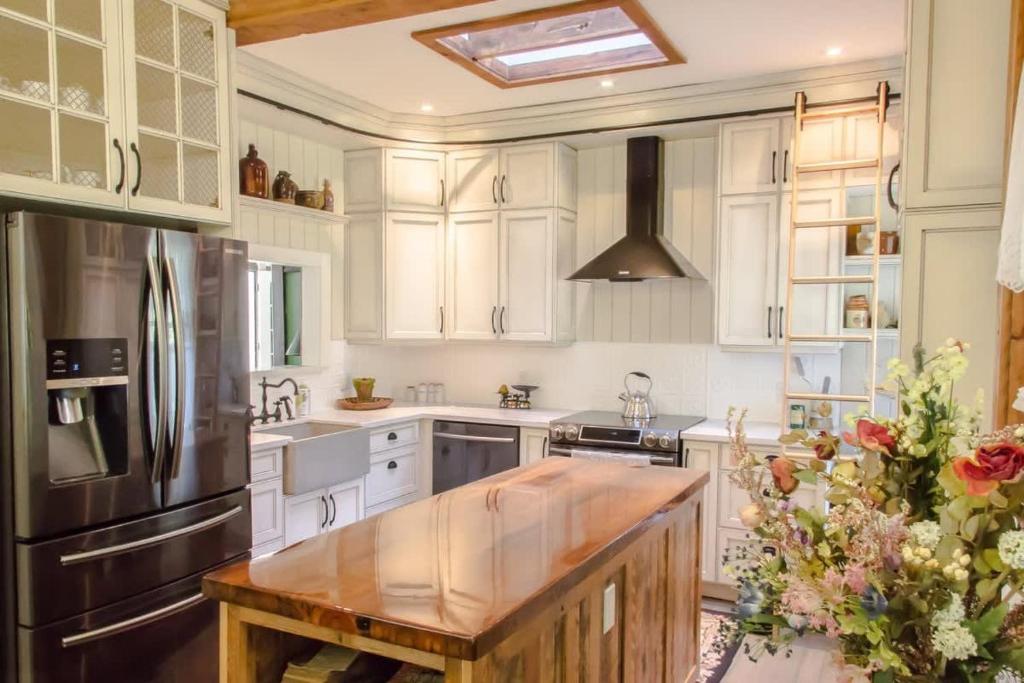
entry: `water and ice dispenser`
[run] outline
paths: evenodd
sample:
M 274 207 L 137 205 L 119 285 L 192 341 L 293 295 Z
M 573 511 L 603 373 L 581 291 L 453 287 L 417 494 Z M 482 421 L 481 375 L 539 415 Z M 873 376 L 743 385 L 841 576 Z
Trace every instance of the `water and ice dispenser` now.
M 49 408 L 48 430 L 50 478 L 53 483 L 69 483 L 121 474 L 127 471 L 128 405 L 128 358 L 127 339 L 73 339 L 47 340 L 47 388 Z

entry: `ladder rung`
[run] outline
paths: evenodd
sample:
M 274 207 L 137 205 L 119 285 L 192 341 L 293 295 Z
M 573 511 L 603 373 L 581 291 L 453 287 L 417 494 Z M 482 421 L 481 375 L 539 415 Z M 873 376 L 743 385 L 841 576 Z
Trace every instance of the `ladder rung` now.
M 878 164 L 878 159 L 872 158 L 870 159 L 857 159 L 837 161 L 796 164 L 796 171 L 802 173 L 819 172 L 868 168 L 875 168 Z
M 789 340 L 794 343 L 825 342 L 872 342 L 874 338 L 871 334 L 863 335 L 852 335 L 848 334 L 844 335 L 840 334 L 824 335 L 798 335 L 795 334 L 787 336 Z
M 860 217 L 843 217 L 819 220 L 803 221 L 793 221 L 793 229 L 830 227 L 856 225 L 870 225 L 876 223 L 875 216 L 862 216 Z
M 879 107 L 877 101 L 873 103 L 839 108 L 828 109 L 824 108 L 805 111 L 801 118 L 803 121 L 824 119 L 837 117 L 841 117 L 865 113 L 878 113 Z
M 830 394 L 808 393 L 787 393 L 787 399 L 794 400 L 821 401 L 833 401 L 870 403 L 870 396 L 847 394 Z
M 831 284 L 874 284 L 874 278 L 869 275 L 843 275 L 839 276 L 819 276 L 797 277 L 792 278 L 792 283 L 796 285 Z

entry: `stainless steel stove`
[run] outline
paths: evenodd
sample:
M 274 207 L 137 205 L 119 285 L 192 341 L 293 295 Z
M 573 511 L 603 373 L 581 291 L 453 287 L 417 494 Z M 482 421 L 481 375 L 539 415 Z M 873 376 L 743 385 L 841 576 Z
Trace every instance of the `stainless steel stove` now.
M 616 412 L 589 411 L 574 414 L 552 423 L 549 429 L 549 455 L 586 458 L 597 460 L 611 460 L 665 466 L 683 466 L 683 450 L 681 432 L 701 422 L 706 418 L 693 416 L 660 416 L 647 420 L 628 420 Z

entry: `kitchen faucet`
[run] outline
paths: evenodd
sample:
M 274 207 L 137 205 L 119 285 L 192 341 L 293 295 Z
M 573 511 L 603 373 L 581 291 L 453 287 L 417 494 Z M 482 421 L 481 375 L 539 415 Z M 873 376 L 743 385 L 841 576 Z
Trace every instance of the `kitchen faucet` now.
M 274 402 L 275 410 L 272 414 L 268 409 L 268 388 L 280 388 L 289 383 L 291 384 L 294 390 L 294 396 L 299 396 L 299 387 L 293 378 L 286 378 L 275 384 L 269 383 L 264 375 L 259 384 L 262 390 L 261 403 L 261 413 L 251 416 L 251 421 L 266 424 L 273 418 L 275 422 L 282 422 L 281 406 L 284 405 L 287 420 L 295 420 L 292 408 L 292 397 L 285 396 Z M 255 406 L 249 406 L 254 411 Z

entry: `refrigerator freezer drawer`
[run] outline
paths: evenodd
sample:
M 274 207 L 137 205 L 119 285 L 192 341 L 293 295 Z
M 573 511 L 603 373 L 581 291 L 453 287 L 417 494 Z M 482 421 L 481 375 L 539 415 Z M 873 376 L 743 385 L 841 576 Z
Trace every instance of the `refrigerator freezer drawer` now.
M 171 582 L 246 552 L 252 546 L 249 490 L 240 490 L 231 494 L 179 509 L 50 541 L 17 545 L 18 581 L 18 620 L 21 625 L 33 627 L 101 607 Z
M 33 629 L 20 627 L 18 631 L 19 663 L 19 680 L 23 683 L 62 683 L 104 681 L 146 681 L 150 683 L 214 683 L 218 677 L 218 603 L 201 596 L 201 576 L 217 567 L 211 567 L 170 584 L 108 606 L 43 627 Z

